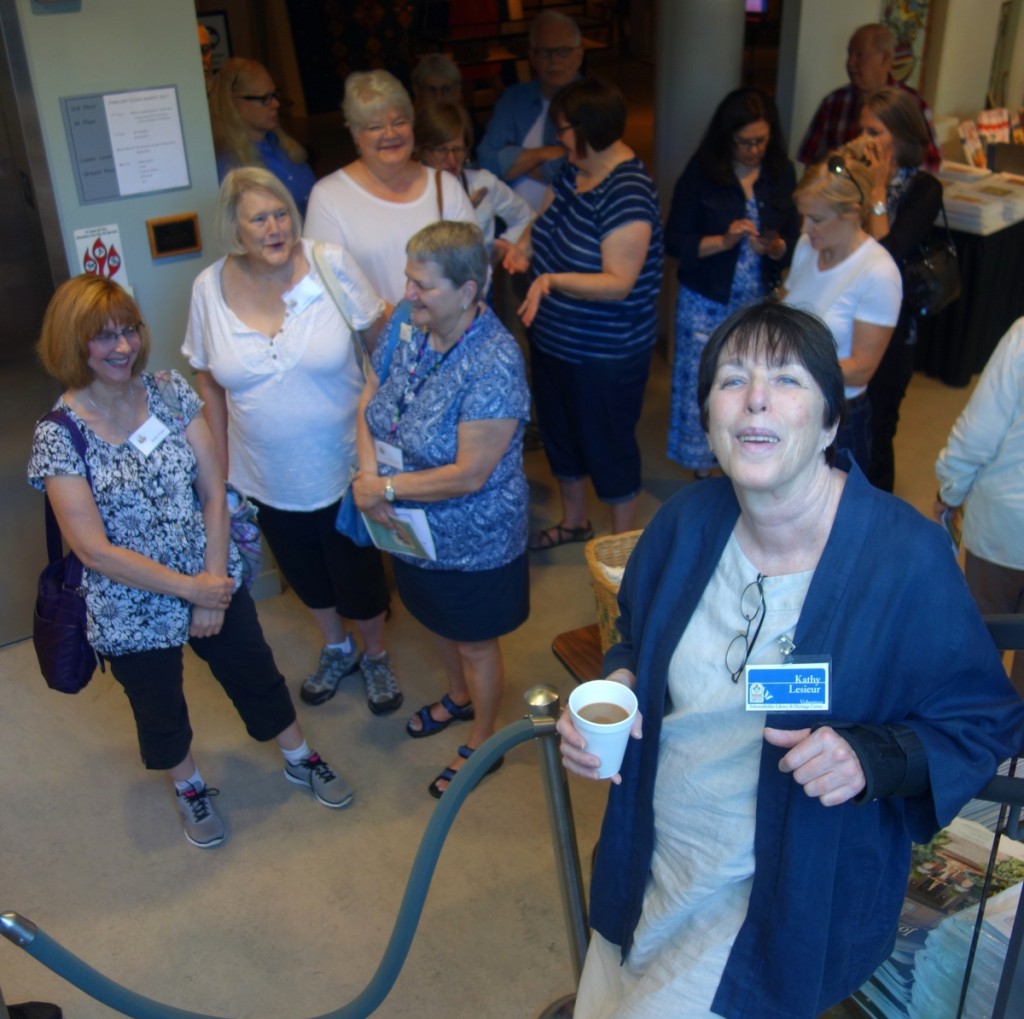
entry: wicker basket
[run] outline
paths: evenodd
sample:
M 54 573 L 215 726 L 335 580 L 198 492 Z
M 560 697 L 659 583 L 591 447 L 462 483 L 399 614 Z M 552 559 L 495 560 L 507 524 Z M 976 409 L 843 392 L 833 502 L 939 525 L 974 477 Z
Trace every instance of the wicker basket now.
M 602 571 L 599 564 L 616 567 L 624 566 L 643 531 L 636 530 L 592 539 L 585 545 L 585 554 L 595 595 L 602 653 L 618 642 L 619 636 L 615 623 L 619 613 L 617 600 L 618 586 L 609 580 Z

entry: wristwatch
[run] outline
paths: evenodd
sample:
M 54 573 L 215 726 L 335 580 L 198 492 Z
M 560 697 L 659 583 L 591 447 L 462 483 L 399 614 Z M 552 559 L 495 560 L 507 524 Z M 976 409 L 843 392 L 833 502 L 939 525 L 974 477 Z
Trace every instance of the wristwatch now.
M 392 503 L 394 502 L 396 497 L 391 477 L 390 476 L 385 480 L 384 494 L 384 498 L 387 502 Z
M 884 201 L 880 201 L 873 204 L 870 211 L 875 216 L 887 215 L 887 206 Z

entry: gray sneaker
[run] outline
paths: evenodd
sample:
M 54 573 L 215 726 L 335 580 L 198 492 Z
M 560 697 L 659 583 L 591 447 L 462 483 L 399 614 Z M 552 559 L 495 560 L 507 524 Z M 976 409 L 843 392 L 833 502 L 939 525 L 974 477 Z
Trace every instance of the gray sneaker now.
M 211 848 L 223 843 L 225 836 L 225 831 L 223 823 L 212 804 L 211 797 L 219 794 L 219 790 L 204 786 L 198 789 L 191 784 L 186 792 L 176 792 L 176 800 L 184 821 L 184 833 L 187 840 L 193 845 L 200 848 Z
M 286 778 L 292 782 L 310 789 L 319 802 L 328 808 L 342 808 L 347 806 L 353 801 L 353 792 L 343 778 L 335 773 L 314 750 L 308 758 L 294 765 L 286 762 L 284 772 Z
M 363 675 L 369 709 L 375 714 L 380 715 L 392 713 L 400 707 L 403 701 L 403 695 L 393 672 L 388 655 L 384 653 L 380 658 L 370 659 L 364 653 L 359 666 Z
M 299 695 L 303 701 L 315 705 L 321 704 L 333 697 L 342 678 L 356 671 L 359 666 L 360 652 L 350 634 L 345 635 L 351 642 L 351 651 L 343 652 L 325 645 L 321 650 L 317 670 L 303 682 Z

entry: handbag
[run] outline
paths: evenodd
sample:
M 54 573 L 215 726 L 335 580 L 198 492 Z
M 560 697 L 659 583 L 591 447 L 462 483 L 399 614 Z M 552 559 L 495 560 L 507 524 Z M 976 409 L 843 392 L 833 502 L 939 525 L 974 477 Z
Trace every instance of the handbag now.
M 922 245 L 918 255 L 905 263 L 903 270 L 904 301 L 913 313 L 921 317 L 930 317 L 943 310 L 960 296 L 961 284 L 957 250 L 950 234 L 944 203 L 941 207 L 946 239 Z
M 226 496 L 229 515 L 229 536 L 239 551 L 242 567 L 241 580 L 246 589 L 250 589 L 260 571 L 262 556 L 262 541 L 257 522 L 257 507 L 231 485 L 226 483 Z M 170 371 L 162 370 L 152 373 L 161 399 L 170 411 L 183 437 L 186 429 L 183 408 L 174 387 Z
M 352 479 L 357 471 L 353 468 L 341 500 L 335 523 L 336 530 L 360 547 L 370 547 L 373 543 L 370 533 L 356 505 L 351 485 Z M 410 322 L 411 310 L 410 302 L 403 300 L 396 308 L 390 322 L 384 355 L 381 366 L 380 378 L 382 382 L 387 378 L 393 353 L 403 326 Z
M 50 688 L 68 694 L 76 694 L 88 684 L 98 664 L 105 671 L 103 659 L 90 645 L 87 638 L 86 606 L 82 586 L 83 564 L 72 551 L 63 556 L 62 535 L 49 499 L 44 496 L 46 539 L 49 564 L 40 574 L 33 623 L 33 644 L 42 675 Z M 91 475 L 86 458 L 85 438 L 76 423 L 64 411 L 51 411 L 41 420 L 57 423 L 68 429 L 73 443 L 86 466 L 86 478 L 91 488 Z

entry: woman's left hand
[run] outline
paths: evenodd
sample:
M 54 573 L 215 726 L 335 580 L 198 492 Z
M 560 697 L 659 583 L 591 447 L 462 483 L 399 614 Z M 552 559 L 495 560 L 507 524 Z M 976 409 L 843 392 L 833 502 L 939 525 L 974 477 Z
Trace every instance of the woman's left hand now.
M 540 301 L 551 292 L 551 278 L 550 274 L 545 273 L 538 276 L 531 284 L 524 301 L 518 310 L 519 315 L 524 326 L 529 327 L 534 319 L 539 308 Z
M 220 632 L 223 625 L 225 614 L 224 610 L 209 609 L 193 606 L 190 619 L 189 636 L 198 638 L 214 636 Z
M 892 149 L 886 150 L 877 139 L 869 139 L 864 145 L 863 152 L 864 164 L 872 180 L 872 190 L 879 190 L 884 191 L 892 175 Z
M 772 745 L 790 749 L 778 764 L 782 773 L 790 773 L 809 796 L 818 798 L 824 806 L 839 805 L 852 799 L 865 789 L 866 780 L 858 758 L 847 741 L 829 727 L 822 727 L 813 732 L 808 728 L 797 730 L 784 730 L 766 727 L 764 733 L 765 740 Z
M 356 474 L 351 483 L 354 498 L 358 509 L 376 522 L 389 527 L 393 525 L 394 518 L 390 510 L 390 505 L 383 496 L 383 487 L 384 479 L 374 474 L 369 474 L 361 471 Z

